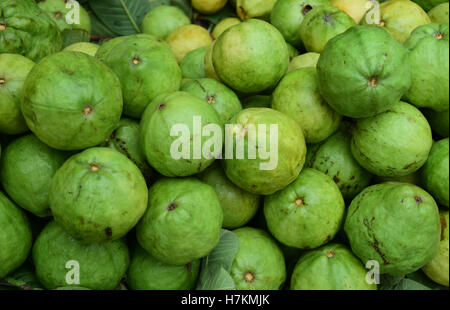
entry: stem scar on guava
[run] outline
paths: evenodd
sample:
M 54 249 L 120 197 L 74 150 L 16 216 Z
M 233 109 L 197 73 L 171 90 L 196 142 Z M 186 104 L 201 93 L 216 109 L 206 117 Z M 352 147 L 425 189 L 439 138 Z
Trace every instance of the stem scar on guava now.
M 173 202 L 169 204 L 167 208 L 169 210 L 167 211 L 172 211 L 176 209 L 177 208 L 177 204 Z
M 244 275 L 244 280 L 248 283 L 252 283 L 254 281 L 255 277 L 253 273 L 251 272 L 246 272 Z
M 4 24 L 0 24 L 0 31 L 2 31 L 6 30 L 6 25 Z

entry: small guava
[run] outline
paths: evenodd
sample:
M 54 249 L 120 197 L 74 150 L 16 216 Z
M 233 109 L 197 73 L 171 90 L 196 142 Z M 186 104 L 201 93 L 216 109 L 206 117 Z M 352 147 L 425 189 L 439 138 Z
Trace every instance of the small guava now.
M 449 136 L 449 123 L 450 125 L 449 116 L 449 111 L 439 112 L 435 111 L 431 109 L 423 109 L 422 111 L 425 116 L 427 119 L 433 131 L 439 136 L 444 138 Z
M 167 36 L 166 41 L 169 45 L 179 64 L 180 64 L 187 53 L 194 50 L 204 46 L 208 46 L 212 44 L 213 39 L 209 33 L 206 29 L 198 25 L 189 24 L 184 26 L 178 27 Z
M 46 12 L 50 17 L 58 26 L 64 37 L 64 30 L 69 29 L 80 29 L 86 31 L 90 36 L 91 30 L 91 23 L 89 15 L 85 8 L 76 0 L 72 0 L 69 6 L 67 0 L 46 0 L 38 2 L 39 8 Z M 74 9 L 78 11 L 75 16 Z M 74 22 L 69 24 L 68 20 Z
M 136 165 L 124 155 L 114 150 L 104 147 L 96 147 L 88 149 L 69 158 L 54 175 L 50 190 L 50 207 L 56 222 L 75 238 L 85 243 L 93 243 L 120 239 L 134 227 L 143 215 L 147 207 L 148 191 L 144 177 Z
M 158 180 L 150 189 L 148 207 L 147 211 L 137 226 L 136 234 L 139 244 L 156 259 L 166 264 L 183 265 L 205 256 L 215 248 L 219 241 L 223 217 L 222 209 L 217 195 L 213 187 L 194 178 L 185 178 L 181 179 L 171 178 L 164 178 Z
M 307 67 L 316 67 L 318 61 L 320 56 L 320 54 L 312 52 L 308 53 L 306 53 L 292 58 L 288 67 L 287 73 L 288 73 L 296 69 Z
M 446 0 L 412 0 L 419 5 L 425 10 L 427 10 L 427 11 L 431 9 L 439 4 L 446 2 L 449 2 Z
M 278 0 L 236 0 L 236 12 L 239 17 L 244 21 L 252 18 L 256 18 L 263 19 L 269 21 L 270 19 L 270 15 L 275 4 Z
M 183 59 L 180 65 L 181 70 L 183 78 L 195 79 L 200 78 L 206 78 L 204 59 L 207 52 L 210 46 L 204 46 L 189 52 Z
M 242 104 L 245 109 L 250 108 L 269 108 L 271 107 L 272 97 L 267 95 L 254 95 L 246 98 L 242 100 Z
M 356 23 L 357 24 L 359 24 L 362 19 L 367 11 L 371 8 L 372 4 L 369 0 L 330 0 L 330 4 L 342 10 L 352 17 Z
M 429 11 L 428 10 L 428 14 L 431 20 L 431 22 L 436 23 L 449 23 L 449 2 L 445 2 L 438 5 L 433 8 Z
M 160 5 L 149 11 L 145 16 L 143 20 L 141 25 L 141 29 L 143 33 L 149 34 L 161 39 L 166 39 L 169 34 L 176 29 L 182 26 L 189 25 L 190 21 L 189 17 L 179 8 L 175 6 L 164 5 Z
M 210 15 L 214 14 L 221 10 L 227 3 L 227 0 L 191 0 L 191 4 L 193 8 L 194 8 L 198 11 L 203 14 Z
M 78 42 L 73 44 L 72 44 L 63 49 L 65 50 L 63 51 L 74 51 L 83 52 L 89 55 L 94 57 L 96 54 L 100 46 L 98 44 L 87 42 Z
M 212 35 L 214 39 L 216 39 L 224 32 L 229 28 L 242 22 L 241 21 L 241 20 L 237 18 L 233 17 L 229 17 L 222 20 L 215 26 L 212 32 Z
M 130 261 L 128 247 L 123 239 L 99 243 L 85 244 L 75 239 L 70 235 L 59 225 L 54 220 L 46 225 L 37 238 L 33 246 L 32 255 L 37 277 L 46 289 L 55 289 L 61 287 L 81 287 L 96 290 L 112 290 L 116 288 L 126 272 Z M 79 283 L 68 283 L 68 279 L 73 280 L 77 279 Z
M 289 57 L 290 61 L 295 57 L 299 55 L 299 51 L 294 47 L 291 44 L 287 43 Z

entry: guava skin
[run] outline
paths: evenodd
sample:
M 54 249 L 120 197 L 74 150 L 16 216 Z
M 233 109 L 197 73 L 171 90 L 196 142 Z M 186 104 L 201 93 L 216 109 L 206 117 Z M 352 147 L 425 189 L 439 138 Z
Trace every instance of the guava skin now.
M 156 37 L 161 39 L 165 39 L 170 33 L 179 27 L 190 24 L 190 20 L 183 11 L 179 8 L 175 6 L 164 5 L 160 5 L 153 9 L 148 12 L 145 16 L 143 20 L 141 25 L 141 29 L 143 33 L 150 34 Z
M 337 130 L 342 118 L 339 114 L 329 107 L 320 94 L 318 88 L 316 68 L 310 67 L 297 69 L 285 75 L 276 88 L 272 95 L 272 102 L 271 107 L 276 110 L 284 113 L 294 118 L 302 129 L 307 143 L 317 143 L 324 140 Z
M 295 57 L 299 55 L 299 51 L 294 47 L 291 44 L 287 43 L 286 43 L 287 45 L 289 57 L 290 61 Z
M 422 269 L 427 276 L 435 282 L 448 287 L 449 285 L 449 211 L 440 211 L 441 234 L 439 246 L 439 250 L 430 262 L 422 268 Z
M 131 260 L 127 275 L 127 282 L 130 289 L 135 290 L 188 290 L 193 289 L 199 274 L 200 264 L 200 260 L 195 260 L 192 262 L 185 265 L 173 265 L 162 263 L 153 257 L 138 245 L 136 245 L 131 254 Z
M 314 8 L 306 15 L 299 29 L 301 39 L 307 51 L 312 52 L 321 53 L 323 50 L 327 42 L 332 38 L 344 32 L 350 28 L 356 25 L 355 21 L 345 12 L 331 5 L 322 5 Z
M 216 39 L 224 32 L 229 28 L 242 22 L 241 21 L 241 20 L 237 18 L 231 17 L 230 18 L 226 18 L 220 21 L 214 28 L 211 34 L 212 34 L 213 38 Z
M 411 87 L 405 95 L 406 100 L 418 107 L 423 108 L 430 108 L 439 112 L 449 111 L 449 26 L 447 22 L 446 24 L 430 24 L 418 27 L 412 33 L 410 37 L 403 45 L 409 50 L 409 56 L 411 71 L 412 82 Z
M 223 213 L 223 222 L 222 227 L 229 229 L 235 229 L 246 225 L 255 215 L 259 207 L 261 197 L 243 190 L 229 181 L 221 167 L 216 164 L 214 164 L 204 171 L 199 177 L 203 182 L 210 185 L 215 189 L 221 205 Z
M 320 92 L 330 106 L 342 115 L 354 118 L 363 118 L 373 116 L 386 110 L 400 99 L 409 88 L 411 84 L 411 76 L 407 50 L 392 38 L 387 31 L 379 27 L 363 26 L 355 26 L 330 40 L 321 55 L 317 64 L 319 87 Z
M 263 19 L 269 21 L 271 12 L 277 0 L 236 0 L 236 12 L 239 17 L 244 21 L 252 18 L 258 18 Z
M 227 1 L 228 0 L 191 0 L 191 4 L 195 9 L 201 13 L 208 15 L 214 14 L 220 10 L 226 5 Z
M 274 6 L 271 13 L 271 22 L 281 33 L 287 42 L 298 48 L 302 48 L 303 44 L 300 35 L 299 29 L 306 14 L 311 10 L 317 6 L 329 4 L 329 0 L 285 0 L 283 1 L 277 1 Z
M 315 250 L 308 252 L 301 257 L 297 263 L 294 269 L 291 280 L 291 290 L 377 290 L 377 284 L 367 284 L 366 279 L 367 271 L 364 266 L 353 254 L 346 246 L 336 243 L 332 243 Z
M 0 191 L 0 262 L 0 278 L 2 278 L 20 266 L 27 258 L 32 246 L 32 234 L 29 222 L 24 212 L 16 206 Z
M 225 124 L 229 122 L 231 118 L 242 110 L 242 106 L 238 97 L 230 88 L 213 79 L 204 78 L 202 79 L 198 79 L 192 80 L 186 83 L 181 87 L 181 91 L 184 91 L 204 100 L 214 108 L 220 117 L 223 124 Z
M 103 147 L 97 147 L 88 149 L 69 158 L 56 173 L 53 178 L 50 190 L 50 207 L 56 222 L 75 238 L 85 243 L 95 243 L 120 239 L 134 227 L 143 215 L 147 207 L 148 191 L 143 175 L 134 163 L 125 156 L 114 150 Z
M 436 6 L 429 11 L 428 12 L 431 22 L 436 23 L 449 23 L 449 4 L 447 1 L 446 3 L 442 3 Z
M 419 5 L 425 10 L 427 10 L 427 11 L 431 9 L 439 4 L 446 2 L 448 1 L 446 0 L 414 0 L 412 1 L 416 3 Z
M 70 154 L 50 148 L 33 135 L 27 135 L 19 138 L 10 143 L 5 149 L 0 160 L 0 180 L 4 189 L 14 202 L 19 206 L 40 217 L 45 217 L 50 215 L 49 202 L 49 191 L 53 176 L 59 168 L 69 156 Z
M 432 146 L 432 136 L 431 129 L 426 119 L 420 111 L 412 105 L 399 101 L 388 110 L 374 117 L 358 120 L 352 131 L 351 151 L 357 162 L 368 171 L 379 176 L 404 176 L 416 171 L 424 165 L 427 159 Z
M 270 108 L 271 106 L 272 98 L 271 96 L 263 95 L 255 95 L 246 98 L 242 100 L 242 104 L 244 109 L 251 108 Z
M 74 6 L 66 7 L 67 0 L 46 0 L 38 3 L 39 8 L 46 12 L 50 17 L 58 26 L 62 32 L 67 29 L 80 29 L 85 31 L 90 34 L 91 32 L 91 24 L 89 15 L 84 7 L 77 2 L 79 1 L 74 1 L 74 3 L 78 4 L 79 12 L 79 23 L 69 24 L 66 21 L 66 15 L 72 11 L 75 7 Z M 69 17 L 73 17 L 70 13 Z
M 80 52 L 60 52 L 47 57 L 33 67 L 26 79 L 23 88 L 22 112 L 29 128 L 39 139 L 51 147 L 60 150 L 75 150 L 82 149 L 97 145 L 105 140 L 115 127 L 120 119 L 123 105 L 120 81 L 111 69 L 93 57 Z
M 12 135 L 19 134 L 26 132 L 28 128 L 22 114 L 20 105 L 21 101 L 23 84 L 28 74 L 36 63 L 23 56 L 16 54 L 6 54 L 0 54 L 0 111 L 0 133 Z
M 439 244 L 440 234 L 439 210 L 432 196 L 420 188 L 411 184 L 395 182 L 389 182 L 375 185 L 366 188 L 353 200 L 349 207 L 344 227 L 345 232 L 349 239 L 353 253 L 359 257 L 364 264 L 371 259 L 379 263 L 381 274 L 402 275 L 414 272 L 429 262 L 437 252 Z
M 94 43 L 86 42 L 79 42 L 72 44 L 63 49 L 63 51 L 74 51 L 83 52 L 91 56 L 95 57 L 96 54 L 100 46 Z
M 449 126 L 450 122 L 449 119 L 449 111 L 439 112 L 429 109 L 423 109 L 422 111 L 423 113 L 427 119 L 433 131 L 439 136 L 444 138 L 449 136 Z
M 227 177 L 236 185 L 245 190 L 255 194 L 269 195 L 285 187 L 296 179 L 304 165 L 306 152 L 306 146 L 302 130 L 296 121 L 290 117 L 280 112 L 266 108 L 251 108 L 243 110 L 233 117 L 230 123 L 234 126 L 226 127 L 226 135 L 233 136 L 233 146 L 240 139 L 244 140 L 244 159 L 239 159 L 233 147 L 231 159 L 225 153 L 224 167 Z M 270 153 L 270 140 L 276 139 L 274 135 L 271 139 L 270 125 L 277 125 L 278 131 L 278 150 L 277 154 L 278 159 L 276 167 L 271 170 L 262 170 L 260 164 L 264 163 L 268 163 L 270 159 L 262 159 L 257 148 L 256 153 L 256 159 L 253 159 L 248 156 L 248 145 L 252 143 L 249 139 L 248 125 L 254 125 L 256 131 L 255 138 L 260 135 L 259 125 L 266 125 L 266 150 Z M 241 137 L 237 139 L 236 136 Z
M 115 289 L 126 272 L 130 261 L 128 248 L 123 239 L 99 243 L 85 244 L 75 239 L 54 221 L 46 225 L 37 238 L 33 246 L 32 255 L 37 277 L 46 289 L 54 289 L 67 286 L 74 287 L 81 287 L 96 290 L 111 290 Z M 79 265 L 79 284 L 69 284 L 66 279 L 70 277 L 70 271 L 76 269 L 66 264 L 71 261 L 76 261 Z
M 370 7 L 367 7 L 368 0 L 330 0 L 331 5 L 332 5 L 342 10 L 352 17 L 358 25 Z
M 283 37 L 275 27 L 264 21 L 255 19 L 252 19 L 234 26 L 221 35 L 215 42 L 212 52 L 213 67 L 218 76 L 222 81 L 233 89 L 245 93 L 256 93 L 274 87 L 285 73 L 289 64 L 289 58 L 288 49 Z
M 424 187 L 436 200 L 440 204 L 449 208 L 449 137 L 438 141 L 434 143 L 428 158 L 422 170 L 422 180 Z
M 287 72 L 288 73 L 296 69 L 298 69 L 306 67 L 316 67 L 320 54 L 318 53 L 310 52 L 312 53 L 307 53 L 294 57 L 290 62 Z
M 266 196 L 264 200 L 264 212 L 266 221 L 270 232 L 280 242 L 288 246 L 303 249 L 310 249 L 318 247 L 332 240 L 340 227 L 344 216 L 345 204 L 343 197 L 334 181 L 323 173 L 313 169 L 307 168 L 302 170 L 297 179 L 286 187 L 272 195 Z
M 154 36 L 149 34 L 141 33 L 141 34 L 126 36 L 121 36 L 113 38 L 107 41 L 102 43 L 95 55 L 96 58 L 104 62 L 106 58 L 113 48 L 123 42 L 131 38 L 146 38 L 150 40 L 158 40 L 158 38 Z
M 276 243 L 268 233 L 259 229 L 248 227 L 244 227 L 232 231 L 238 236 L 239 249 L 232 264 L 230 274 L 234 281 L 237 290 L 280 290 L 286 279 L 286 269 L 284 257 L 282 252 Z
M 200 48 L 199 48 L 188 53 L 186 55 L 183 59 L 180 65 L 181 70 L 183 78 L 195 79 L 198 78 L 205 78 L 206 76 L 204 65 L 204 59 L 207 52 L 210 46 L 205 46 Z
M 205 256 L 216 247 L 219 241 L 223 217 L 222 209 L 217 195 L 213 187 L 194 178 L 177 179 L 173 178 L 164 178 L 158 180 L 150 189 L 148 207 L 147 211 L 137 226 L 136 234 L 139 244 L 149 253 L 158 260 L 166 264 L 183 265 Z
M 62 47 L 62 35 L 56 23 L 42 10 L 36 5 L 35 1 L 29 0 L 24 0 L 20 1 L 14 0 L 3 0 L 0 5 L 0 10 L 2 13 L 2 21 L 0 24 L 0 53 L 20 54 L 36 62 L 46 56 L 60 51 Z
M 206 77 L 213 79 L 214 79 L 221 82 L 219 77 L 218 77 L 214 67 L 213 60 L 213 48 L 217 40 L 215 40 L 209 47 L 204 59 L 204 66 Z

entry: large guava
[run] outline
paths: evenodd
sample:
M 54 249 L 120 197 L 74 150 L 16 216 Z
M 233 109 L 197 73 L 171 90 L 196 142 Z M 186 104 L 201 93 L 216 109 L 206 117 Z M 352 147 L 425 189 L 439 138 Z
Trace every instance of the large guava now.
M 8 145 L 5 149 L 0 160 L 0 180 L 4 189 L 15 203 L 21 207 L 40 217 L 50 216 L 49 201 L 49 191 L 53 176 L 59 168 L 65 161 L 69 157 L 68 153 L 56 150 L 49 147 L 42 142 L 33 135 L 26 135 L 15 140 Z
M 183 59 L 180 65 L 181 70 L 183 78 L 195 79 L 198 78 L 206 78 L 204 59 L 207 52 L 210 46 L 204 46 L 189 52 Z
M 434 7 L 429 11 L 428 12 L 430 19 L 433 23 L 449 23 L 449 2 L 445 2 L 438 5 Z
M 129 252 L 126 244 L 123 239 L 99 243 L 85 244 L 75 239 L 54 221 L 46 225 L 37 238 L 33 247 L 32 256 L 35 267 L 37 277 L 46 289 L 55 289 L 61 287 L 80 287 L 98 290 L 111 290 L 116 288 L 125 274 L 129 264 Z
M 174 178 L 164 178 L 159 180 L 150 188 L 149 195 L 148 209 L 142 219 L 137 226 L 137 240 L 142 247 L 158 260 L 164 263 L 178 265 L 183 265 L 205 256 L 216 247 L 220 238 L 223 214 L 218 197 L 213 187 L 193 178 L 178 179 Z
M 227 4 L 227 0 L 191 0 L 191 4 L 195 9 L 201 13 L 208 15 L 210 15 L 216 13 L 220 10 Z
M 342 115 L 354 118 L 363 118 L 373 116 L 386 110 L 400 99 L 409 88 L 411 83 L 410 69 L 407 50 L 397 42 L 383 29 L 379 27 L 361 26 L 355 26 L 330 40 L 321 54 L 317 66 L 320 92 L 330 106 Z
M 437 5 L 448 1 L 446 0 L 412 0 L 416 3 L 420 5 L 423 9 L 428 11 L 429 10 Z
M 420 111 L 412 105 L 400 101 L 387 110 L 373 117 L 358 120 L 352 131 L 352 138 L 351 149 L 354 157 L 362 167 L 374 174 L 380 176 L 404 176 L 416 171 L 423 166 L 426 161 L 432 145 L 432 136 L 431 129 L 426 119 Z
M 347 216 L 344 227 L 345 232 L 349 239 L 352 250 L 365 264 L 372 259 L 378 263 L 380 274 L 403 275 L 413 272 L 430 262 L 438 250 L 440 234 L 439 210 L 432 196 L 420 188 L 411 184 L 395 182 L 389 182 L 367 187 L 353 200 L 348 209 Z
M 20 54 L 34 61 L 38 61 L 44 57 L 53 53 L 60 51 L 62 47 L 62 35 L 56 23 L 42 10 L 37 5 L 34 0 L 1 0 L 0 5 L 1 18 L 0 25 L 0 53 L 5 53 Z
M 50 208 L 55 219 L 69 234 L 85 243 L 93 243 L 119 239 L 135 226 L 144 213 L 147 207 L 148 192 L 144 177 L 135 164 L 125 156 L 114 150 L 102 147 L 88 149 L 69 158 L 56 173 L 53 178 L 50 190 Z
M 0 133 L 12 135 L 19 134 L 26 132 L 28 128 L 22 114 L 21 109 L 22 87 L 27 76 L 35 64 L 34 62 L 23 56 L 16 54 L 0 54 Z
M 307 67 L 316 67 L 320 54 L 312 52 L 311 53 L 307 53 L 300 55 L 297 56 L 291 59 L 287 72 L 288 73 L 293 70 L 302 68 Z
M 253 18 L 257 18 L 266 20 L 270 19 L 271 12 L 277 0 L 236 0 L 236 13 L 243 21 Z
M 38 6 L 49 15 L 52 20 L 56 22 L 64 37 L 66 29 L 77 29 L 84 30 L 89 36 L 91 32 L 91 23 L 89 14 L 86 10 L 78 1 L 74 0 L 70 3 L 66 0 L 45 0 L 38 3 Z
M 54 148 L 62 150 L 77 150 L 97 145 L 105 140 L 115 127 L 120 119 L 123 105 L 120 81 L 111 69 L 93 57 L 80 52 L 60 52 L 47 57 L 33 67 L 26 79 L 23 88 L 22 111 L 28 126 L 41 141 Z
M 167 36 L 166 41 L 169 45 L 179 64 L 180 64 L 187 53 L 194 50 L 204 46 L 208 46 L 212 44 L 213 39 L 207 30 L 199 25 L 190 24 L 179 27 L 174 30 Z
M 449 127 L 450 123 L 449 116 L 449 111 L 439 112 L 435 111 L 431 109 L 423 109 L 422 111 L 425 116 L 427 119 L 432 129 L 438 136 L 443 137 L 448 137 L 449 135 Z
M 334 6 L 342 10 L 352 17 L 357 24 L 359 24 L 362 19 L 367 11 L 370 9 L 372 3 L 368 0 L 330 0 L 330 3 Z
M 145 16 L 142 22 L 141 27 L 142 32 L 148 34 L 154 35 L 156 37 L 161 39 L 165 39 L 169 34 L 177 28 L 191 23 L 188 17 L 181 9 L 175 6 L 164 5 L 160 5 L 149 11 Z
M 239 18 L 231 17 L 230 17 L 222 20 L 215 26 L 211 34 L 214 39 L 216 39 L 224 32 L 229 28 L 242 22 L 241 21 Z

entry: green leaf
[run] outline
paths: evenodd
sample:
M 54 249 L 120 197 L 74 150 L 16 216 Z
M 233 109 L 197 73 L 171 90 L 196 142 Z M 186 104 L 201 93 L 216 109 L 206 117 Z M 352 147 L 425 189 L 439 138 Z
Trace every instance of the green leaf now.
M 415 272 L 407 275 L 406 277 L 411 280 L 415 281 L 422 284 L 431 289 L 439 290 L 442 286 L 436 283 L 427 277 L 425 273 L 421 270 L 419 270 Z
M 7 287 L 23 290 L 28 290 L 41 289 L 42 287 L 35 274 L 33 269 L 30 265 L 26 264 L 16 270 L 8 276 L 4 278 L 0 285 L 9 286 Z
M 431 290 L 430 288 L 420 283 L 410 279 L 406 278 L 405 277 L 395 288 L 395 290 Z
M 89 13 L 91 24 L 91 32 L 92 36 L 97 37 L 115 37 L 117 34 L 112 31 L 96 17 L 93 11 L 89 11 Z
M 398 276 L 393 276 L 386 274 L 384 274 L 380 276 L 380 284 L 379 289 L 382 290 L 390 290 L 394 289 L 396 285 L 397 285 L 404 279 L 404 275 Z
M 206 269 L 202 270 L 202 273 L 200 277 L 199 283 L 196 290 L 235 290 L 235 284 L 228 271 L 225 270 L 222 266 L 218 265 L 213 265 Z
M 66 29 L 62 32 L 63 44 L 63 48 L 64 48 L 72 44 L 79 42 L 89 42 L 90 40 L 90 34 L 86 31 L 82 29 Z

